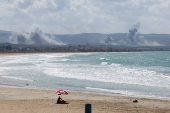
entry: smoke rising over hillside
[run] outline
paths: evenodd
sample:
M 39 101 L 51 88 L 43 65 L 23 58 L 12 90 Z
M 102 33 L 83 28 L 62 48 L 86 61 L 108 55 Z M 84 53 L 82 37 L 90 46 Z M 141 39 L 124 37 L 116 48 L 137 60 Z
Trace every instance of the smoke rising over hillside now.
M 111 34 L 112 35 L 108 35 L 105 37 L 101 38 L 100 42 L 101 44 L 110 45 L 128 46 L 164 46 L 164 45 L 157 42 L 153 40 L 151 41 L 152 40 L 145 38 L 147 37 L 144 37 L 148 35 L 143 35 L 138 32 L 140 28 L 140 22 L 136 22 L 138 23 L 134 24 L 132 29 L 129 29 L 129 33 L 128 34 L 124 34 L 120 35 L 119 33 L 115 35 Z
M 37 45 L 59 45 L 74 44 L 76 45 L 88 43 L 93 44 L 102 44 L 109 45 L 128 46 L 164 46 L 169 45 L 169 35 L 163 34 L 157 35 L 159 34 L 141 34 L 138 32 L 140 27 L 140 22 L 136 23 L 133 28 L 129 30 L 129 33 L 120 33 L 108 34 L 108 35 L 100 33 L 87 33 L 71 35 L 67 34 L 66 35 L 52 34 L 53 35 L 43 33 L 42 30 L 37 27 L 36 27 L 30 32 L 29 33 L 23 32 L 13 33 L 15 32 L 4 32 L 0 33 L 1 42 L 8 42 L 14 44 L 18 44 Z
M 137 30 L 136 28 L 132 28 L 134 29 L 130 29 L 126 39 L 127 45 L 137 45 L 137 43 L 135 39 L 135 37 Z
M 127 45 L 138 45 L 136 39 L 135 40 L 136 37 L 135 36 L 137 32 L 140 27 L 140 22 L 139 22 L 135 24 L 134 23 L 134 28 L 129 30 L 129 32 L 126 38 L 126 41 Z
M 37 26 L 31 33 L 19 32 L 21 33 L 15 33 L 11 36 L 9 38 L 10 43 L 17 44 L 21 44 L 36 45 L 63 45 L 65 44 L 60 41 L 58 42 L 56 41 L 54 36 L 53 35 L 49 36 L 44 34 L 43 33 Z
M 162 46 L 164 45 L 157 43 L 159 42 L 154 41 L 150 41 L 148 40 L 143 36 L 136 37 L 136 33 L 137 35 L 139 28 L 140 30 L 140 22 L 139 22 L 135 24 L 134 23 L 134 28 L 130 29 L 129 28 L 129 32 L 126 37 L 125 40 L 119 40 L 117 43 L 116 41 L 117 45 L 133 46 Z
M 103 44 L 108 45 L 115 45 L 114 40 L 110 35 L 108 35 L 104 38 L 100 40 L 102 41 L 99 41 Z

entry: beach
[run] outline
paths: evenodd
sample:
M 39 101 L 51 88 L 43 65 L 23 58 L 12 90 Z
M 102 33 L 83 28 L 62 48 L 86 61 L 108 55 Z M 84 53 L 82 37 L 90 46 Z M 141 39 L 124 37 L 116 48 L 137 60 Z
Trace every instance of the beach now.
M 49 113 L 47 112 L 54 113 L 58 112 L 61 113 L 84 113 L 85 111 L 85 104 L 91 104 L 92 108 L 92 113 L 170 113 L 170 100 L 142 98 L 130 97 L 124 96 L 110 95 L 94 94 L 90 93 L 72 92 L 68 92 L 68 95 L 62 95 L 62 98 L 66 101 L 71 102 L 68 104 L 55 104 L 56 101 L 58 97 L 58 95 L 54 94 L 55 90 L 39 89 L 29 88 L 29 86 L 23 87 L 19 87 L 0 85 L 0 112 L 3 113 Z M 136 103 L 132 102 L 136 99 L 138 102 Z
M 35 88 L 25 85 L 25 87 L 20 87 L 5 85 L 0 85 L 0 113 L 84 113 L 85 111 L 85 104 L 91 104 L 92 108 L 92 113 L 170 113 L 170 100 L 168 99 L 149 98 L 137 97 L 133 97 L 117 95 L 108 95 L 91 93 L 73 92 L 68 92 L 68 95 L 62 95 L 62 99 L 71 103 L 67 104 L 55 104 L 56 100 L 57 102 L 58 95 L 53 93 L 57 90 Z M 40 53 L 0 53 L 1 57 L 3 55 L 15 55 L 34 54 L 42 54 Z M 53 54 L 51 53 L 41 53 L 44 54 Z M 134 102 L 132 101 L 136 100 L 139 102 Z

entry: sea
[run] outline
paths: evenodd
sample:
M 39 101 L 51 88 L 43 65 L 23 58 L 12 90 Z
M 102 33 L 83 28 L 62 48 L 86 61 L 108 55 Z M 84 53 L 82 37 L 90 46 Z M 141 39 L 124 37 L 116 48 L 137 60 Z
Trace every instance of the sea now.
M 43 89 L 64 90 L 68 91 L 81 92 L 102 94 L 111 95 L 116 95 L 137 97 L 156 98 L 166 99 L 170 99 L 170 52 L 102 52 L 100 53 L 71 53 L 35 54 L 12 55 L 0 56 L 0 85 L 5 85 L 23 87 L 27 87 Z

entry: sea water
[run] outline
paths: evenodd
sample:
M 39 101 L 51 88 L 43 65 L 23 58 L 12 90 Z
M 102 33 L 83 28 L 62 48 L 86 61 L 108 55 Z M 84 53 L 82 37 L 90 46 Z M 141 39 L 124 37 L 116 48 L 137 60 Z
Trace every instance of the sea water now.
M 0 84 L 17 86 L 39 88 L 60 90 L 59 89 L 70 91 L 96 93 L 116 95 L 134 96 L 156 98 L 170 98 L 170 52 L 114 52 L 110 53 L 67 53 L 45 54 L 32 54 L 20 55 L 0 56 Z

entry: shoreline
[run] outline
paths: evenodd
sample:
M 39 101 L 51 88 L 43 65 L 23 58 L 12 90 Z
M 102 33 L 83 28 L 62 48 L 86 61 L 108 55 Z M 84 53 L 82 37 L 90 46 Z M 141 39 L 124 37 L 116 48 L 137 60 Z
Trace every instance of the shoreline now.
M 29 113 L 33 112 L 37 113 L 48 112 L 55 113 L 57 109 L 62 111 L 59 113 L 67 113 L 65 112 L 73 113 L 77 113 L 84 112 L 85 110 L 85 104 L 89 103 L 90 104 L 92 105 L 92 113 L 114 112 L 118 113 L 131 112 L 137 113 L 135 112 L 146 113 L 158 113 L 163 112 L 167 113 L 170 112 L 170 100 L 155 99 L 143 98 L 136 97 L 120 96 L 111 95 L 97 94 L 90 93 L 74 92 L 68 92 L 68 95 L 63 95 L 62 98 L 67 101 L 71 103 L 63 105 L 55 104 L 53 103 L 57 101 L 58 95 L 54 94 L 55 90 L 43 89 L 38 89 L 26 87 L 20 87 L 12 86 L 0 85 L 0 112 L 5 113 L 13 112 L 14 113 L 22 113 L 20 112 Z M 138 101 L 137 103 L 132 102 L 135 100 L 139 100 Z
M 115 96 L 127 97 L 134 98 L 141 98 L 152 99 L 165 100 L 169 100 L 170 102 L 170 98 L 166 97 L 162 97 L 148 96 L 134 95 L 128 95 L 113 93 L 105 93 L 97 92 L 99 93 L 84 91 L 79 91 L 69 90 L 69 92 L 79 93 L 83 93 L 87 94 L 85 93 L 89 94 L 100 95 Z M 31 86 L 33 87 L 27 86 L 26 85 L 24 86 L 25 85 L 21 86 L 14 85 L 4 84 L 0 84 L 0 86 L 5 86 L 9 87 L 7 86 L 11 87 L 24 88 L 32 89 L 47 90 L 53 90 L 56 91 L 52 88 L 40 87 Z
M 88 103 L 92 105 L 92 112 L 95 113 L 126 113 L 138 113 L 136 112 L 143 113 L 170 113 L 170 100 L 168 99 L 153 98 L 141 97 L 136 97 L 120 95 L 104 94 L 97 94 L 93 93 L 79 92 L 70 91 L 69 90 L 68 95 L 63 95 L 62 98 L 71 103 L 63 105 L 55 104 L 53 103 L 57 101 L 58 95 L 54 94 L 55 90 L 51 89 L 32 88 L 28 86 L 22 87 L 0 84 L 0 112 L 5 113 L 10 113 L 8 112 L 17 113 L 46 113 L 50 112 L 51 113 L 55 113 L 60 110 L 60 113 L 84 113 L 85 109 L 85 104 L 87 104 Z M 3 55 L 18 55 L 37 54 L 57 54 L 55 53 L 3 53 Z M 137 100 L 138 102 L 134 102 L 132 101 Z M 2 55 L 0 52 L 0 56 Z
M 36 53 L 0 53 L 0 56 L 4 56 L 13 55 L 23 55 L 36 54 L 56 54 L 58 52 L 41 52 L 43 53 L 39 52 L 34 52 Z
M 112 93 L 107 93 L 104 95 L 108 95 L 123 96 L 127 96 L 137 98 L 143 98 L 154 99 L 169 100 L 170 100 L 170 98 L 166 97 L 160 97 L 145 95 L 128 95 L 120 94 L 114 93 L 116 94 Z M 41 54 L 45 54 L 47 55 L 50 54 L 48 55 L 53 54 L 58 54 L 62 53 L 60 54 L 69 53 L 73 53 L 71 52 L 40 52 L 36 53 L 37 52 L 33 53 L 0 53 L 0 56 L 4 56 L 17 55 L 30 55 L 34 54 L 32 55 Z M 102 93 L 98 92 L 100 93 L 94 93 L 95 94 L 104 94 Z M 84 92 L 87 93 L 92 93 L 94 92 Z M 1 85 L 8 85 L 6 84 L 0 84 Z M 25 86 L 20 86 L 23 87 Z M 79 53 L 78 51 L 77 53 Z M 10 84 L 9 86 L 11 86 Z M 16 87 L 18 87 L 17 85 Z M 78 92 L 80 92 L 79 90 Z
M 64 53 L 115 53 L 113 52 L 15 52 L 11 53 L 13 52 L 9 53 L 11 52 L 1 53 L 0 51 L 0 56 L 9 55 L 20 55 L 33 54 L 51 54 Z M 141 51 L 144 52 L 170 52 L 170 51 Z M 138 52 L 138 51 L 137 50 L 137 52 Z M 128 52 L 127 51 L 127 53 L 128 53 Z

